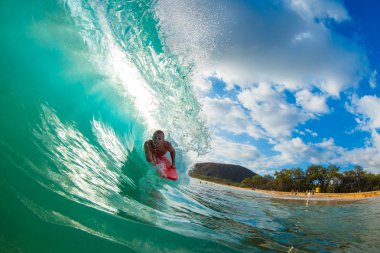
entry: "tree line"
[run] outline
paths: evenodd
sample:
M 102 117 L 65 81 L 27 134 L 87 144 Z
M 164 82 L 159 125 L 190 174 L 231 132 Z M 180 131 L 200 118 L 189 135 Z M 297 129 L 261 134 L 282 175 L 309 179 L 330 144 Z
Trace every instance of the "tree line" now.
M 258 175 L 243 180 L 240 185 L 243 187 L 251 187 L 265 190 L 286 191 L 305 191 L 315 189 L 319 187 L 321 192 L 330 193 L 343 193 L 380 190 L 380 174 L 374 174 L 366 172 L 361 166 L 356 166 L 351 170 L 339 172 L 340 168 L 335 165 L 330 165 L 326 167 L 314 164 L 309 166 L 305 171 L 299 168 L 284 169 L 278 172 L 275 172 L 274 176 L 268 175 L 262 176 Z

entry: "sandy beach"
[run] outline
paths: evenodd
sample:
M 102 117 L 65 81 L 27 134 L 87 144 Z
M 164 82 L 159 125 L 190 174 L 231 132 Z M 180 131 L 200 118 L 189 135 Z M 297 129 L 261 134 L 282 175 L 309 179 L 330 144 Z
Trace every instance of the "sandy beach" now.
M 270 195 L 276 197 L 282 197 L 300 199 L 298 198 L 303 198 L 307 199 L 308 195 L 303 192 L 298 192 L 297 194 L 290 192 L 285 192 L 265 190 L 247 188 L 239 187 L 228 185 L 220 184 L 208 181 L 192 178 L 194 180 L 207 184 L 221 186 L 237 190 L 252 191 L 256 192 Z M 310 198 L 315 199 L 315 198 L 320 199 L 359 199 L 375 197 L 380 196 L 380 191 L 372 191 L 370 192 L 345 193 L 314 193 L 314 195 L 310 195 Z
M 347 193 L 316 193 L 312 195 L 310 195 L 310 198 L 319 198 L 350 199 L 355 199 L 368 198 L 373 197 L 380 196 L 380 191 L 370 191 L 372 192 L 367 192 Z M 306 198 L 308 197 L 306 193 L 304 192 L 298 192 L 297 194 L 289 192 L 269 191 L 256 189 L 252 191 L 254 191 L 267 194 L 279 196 L 288 197 Z

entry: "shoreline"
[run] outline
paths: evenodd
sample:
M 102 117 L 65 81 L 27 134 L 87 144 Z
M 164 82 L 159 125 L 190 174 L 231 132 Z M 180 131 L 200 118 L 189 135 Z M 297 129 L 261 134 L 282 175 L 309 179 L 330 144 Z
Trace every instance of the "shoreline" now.
M 310 195 L 310 199 L 319 199 L 323 198 L 332 199 L 362 199 L 375 197 L 380 196 L 380 191 L 369 191 L 371 192 L 367 192 L 345 193 L 315 193 L 312 195 Z M 256 192 L 273 195 L 278 196 L 288 197 L 301 198 L 307 199 L 308 198 L 307 194 L 304 193 L 306 192 L 299 192 L 296 194 L 289 192 L 284 192 L 276 191 L 264 190 L 257 189 L 253 190 L 250 190 Z
M 217 183 L 196 178 L 189 177 L 193 180 L 196 180 L 203 183 L 226 187 L 232 189 L 254 192 L 270 195 L 276 197 L 284 197 L 294 199 L 308 199 L 308 195 L 303 192 L 299 192 L 295 195 L 294 193 L 290 192 L 273 191 L 269 190 L 254 189 L 234 186 L 230 185 L 222 184 Z M 371 191 L 369 192 L 343 193 L 314 193 L 314 195 L 310 195 L 309 199 L 313 200 L 318 199 L 364 199 L 369 198 L 376 197 L 380 196 L 380 191 Z

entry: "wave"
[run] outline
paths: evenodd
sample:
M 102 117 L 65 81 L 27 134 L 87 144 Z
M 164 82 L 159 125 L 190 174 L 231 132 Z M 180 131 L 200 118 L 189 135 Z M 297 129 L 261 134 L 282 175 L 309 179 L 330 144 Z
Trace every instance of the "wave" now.
M 7 49 L 2 60 L 6 67 L 1 74 L 1 111 L 2 119 L 0 139 L 1 163 L 4 173 L 0 183 L 1 190 L 16 198 L 10 208 L 17 214 L 17 200 L 28 210 L 45 222 L 77 229 L 126 247 L 132 251 L 144 252 L 178 250 L 185 252 L 206 248 L 224 251 L 226 246 L 199 237 L 208 235 L 197 225 L 190 223 L 186 217 L 198 209 L 206 215 L 205 208 L 186 194 L 179 186 L 183 182 L 164 182 L 145 160 L 142 148 L 144 142 L 158 128 L 163 129 L 178 151 L 178 167 L 185 181 L 186 165 L 181 159 L 183 153 L 192 150 L 201 154 L 208 151 L 208 131 L 199 115 L 200 108 L 191 88 L 189 76 L 192 67 L 183 65 L 170 51 L 163 40 L 165 36 L 160 30 L 154 11 L 155 1 L 110 1 L 106 3 L 91 1 L 66 0 L 47 3 L 43 1 L 7 3 L 1 13 L 5 29 L 1 32 L 9 39 L 2 42 Z M 46 245 L 37 247 L 38 251 L 46 251 Z M 179 215 L 178 208 L 185 208 Z M 24 75 L 17 74 L 21 68 Z M 195 209 L 191 211 L 188 205 L 192 205 Z

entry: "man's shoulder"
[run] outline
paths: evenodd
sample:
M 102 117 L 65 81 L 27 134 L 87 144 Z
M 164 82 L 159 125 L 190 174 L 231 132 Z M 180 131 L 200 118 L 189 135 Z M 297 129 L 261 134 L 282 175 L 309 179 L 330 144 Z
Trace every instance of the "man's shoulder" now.
M 172 144 L 168 141 L 165 140 L 164 142 L 165 146 L 171 146 Z
M 165 140 L 164 145 L 166 149 L 171 149 L 172 148 L 172 144 L 168 141 L 166 141 Z

